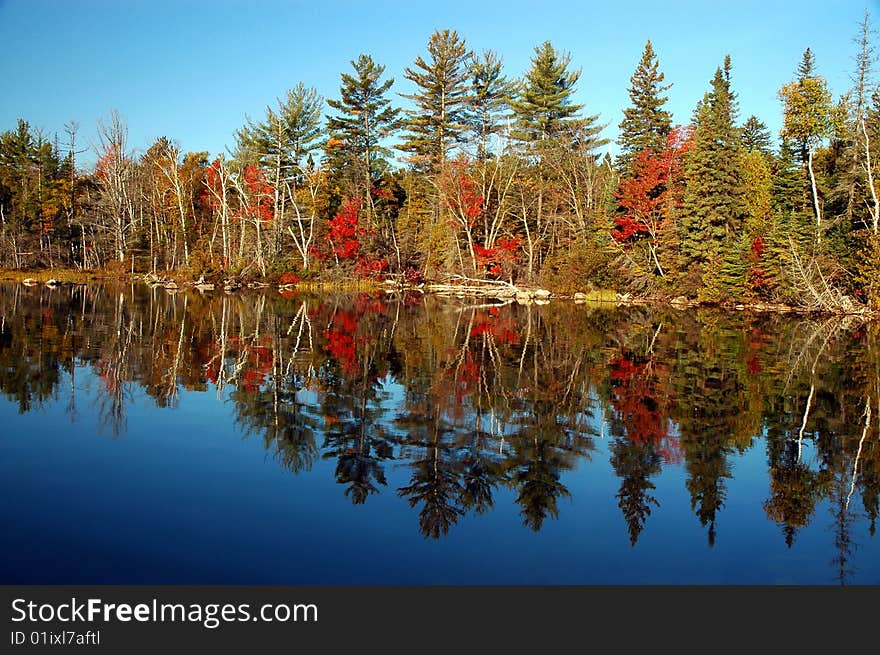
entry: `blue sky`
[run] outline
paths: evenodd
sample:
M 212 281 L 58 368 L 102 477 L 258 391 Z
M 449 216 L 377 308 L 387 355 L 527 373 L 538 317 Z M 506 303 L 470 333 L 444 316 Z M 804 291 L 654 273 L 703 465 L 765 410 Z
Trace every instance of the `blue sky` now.
M 435 3 L 407 2 L 179 0 L 0 0 L 0 130 L 11 129 L 20 116 L 52 135 L 72 118 L 81 124 L 81 142 L 93 142 L 96 121 L 116 108 L 128 123 L 131 147 L 143 150 L 159 135 L 172 137 L 186 150 L 224 151 L 246 114 L 260 118 L 266 106 L 301 80 L 327 97 L 338 96 L 339 76 L 361 52 L 369 53 L 395 78 L 394 93 L 413 91 L 401 72 L 423 51 L 433 29 L 456 28 L 474 50 L 493 49 L 503 55 L 508 76 L 521 76 L 528 67 L 534 46 L 546 40 L 571 54 L 573 66 L 583 68 L 575 100 L 609 126 L 604 135 L 615 139 L 622 110 L 628 103 L 627 86 L 647 38 L 652 40 L 668 82 L 673 82 L 668 105 L 677 122 L 686 122 L 726 53 L 731 54 L 733 88 L 739 95 L 742 120 L 754 112 L 776 133 L 781 125 L 781 108 L 775 92 L 792 77 L 805 47 L 813 48 L 819 69 L 837 95 L 849 88 L 858 24 L 866 7 L 880 26 L 880 0 L 707 2 L 703 0 L 604 2 L 489 2 L 449 0 Z

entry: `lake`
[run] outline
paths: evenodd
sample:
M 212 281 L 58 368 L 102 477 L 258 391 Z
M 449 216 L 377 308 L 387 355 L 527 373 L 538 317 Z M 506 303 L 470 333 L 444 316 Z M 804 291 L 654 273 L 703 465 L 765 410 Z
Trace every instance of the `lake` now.
M 640 307 L 591 306 L 562 300 L 530 305 L 407 294 L 324 295 L 170 292 L 145 286 L 0 286 L 0 534 L 2 583 L 314 584 L 880 584 L 880 539 L 875 534 L 880 488 L 880 326 L 837 319 Z

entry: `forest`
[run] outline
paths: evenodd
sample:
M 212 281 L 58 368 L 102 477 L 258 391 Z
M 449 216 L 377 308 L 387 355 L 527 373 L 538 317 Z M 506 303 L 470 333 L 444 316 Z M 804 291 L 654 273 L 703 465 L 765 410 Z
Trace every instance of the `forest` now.
M 416 92 L 395 94 L 393 77 L 368 54 L 361 54 L 342 75 L 337 98 L 325 98 L 303 82 L 295 83 L 257 118 L 246 117 L 227 153 L 183 152 L 171 137 L 162 137 L 140 152 L 129 143 L 125 119 L 115 111 L 99 122 L 96 163 L 90 171 L 78 166 L 83 150 L 78 123 L 70 121 L 59 136 L 33 127 L 24 119 L 0 136 L 0 267 L 19 270 L 58 269 L 101 270 L 111 274 L 160 273 L 191 279 L 283 282 L 392 279 L 409 286 L 436 280 L 459 283 L 478 280 L 546 288 L 557 294 L 609 290 L 657 299 L 685 298 L 704 303 L 777 303 L 812 311 L 849 312 L 880 310 L 880 202 L 877 185 L 880 132 L 880 100 L 872 29 L 867 12 L 853 38 L 852 87 L 835 97 L 810 48 L 792 58 L 793 77 L 777 91 L 784 122 L 780 135 L 773 135 L 758 116 L 740 117 L 734 64 L 728 56 L 719 63 L 687 125 L 676 125 L 665 105 L 672 87 L 649 40 L 629 83 L 630 104 L 624 111 L 613 159 L 600 117 L 572 100 L 581 74 L 570 54 L 547 41 L 535 47 L 529 68 L 520 79 L 506 74 L 502 55 L 490 50 L 476 51 L 454 30 L 435 30 L 425 49 L 402 74 Z

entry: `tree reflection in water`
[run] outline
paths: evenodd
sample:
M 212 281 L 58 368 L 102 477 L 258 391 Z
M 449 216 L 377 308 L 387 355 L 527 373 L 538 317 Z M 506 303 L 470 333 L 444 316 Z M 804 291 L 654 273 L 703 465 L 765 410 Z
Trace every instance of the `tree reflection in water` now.
M 284 468 L 301 475 L 322 458 L 334 462 L 334 476 L 346 498 L 358 506 L 379 493 L 395 493 L 414 509 L 421 534 L 436 539 L 450 532 L 463 516 L 490 513 L 501 489 L 514 498 L 523 525 L 536 532 L 567 509 L 573 470 L 602 455 L 620 481 L 615 498 L 633 548 L 650 525 L 652 511 L 663 505 L 655 482 L 666 467 L 682 467 L 692 510 L 711 547 L 720 538 L 735 456 L 759 448 L 766 451 L 768 489 L 762 507 L 790 547 L 826 501 L 837 550 L 833 564 L 842 582 L 848 577 L 854 544 L 850 529 L 857 515 L 866 517 L 874 536 L 880 488 L 880 325 L 774 316 L 568 305 L 562 302 L 540 307 L 388 294 L 331 297 L 170 293 L 140 286 L 67 286 L 57 289 L 6 286 L 0 296 L 0 390 L 22 414 L 64 395 L 72 418 L 83 410 L 76 397 L 76 368 L 89 367 L 101 386 L 97 410 L 109 433 L 121 437 L 126 429 L 126 408 L 134 390 L 151 397 L 158 411 L 181 403 L 180 390 L 217 393 L 219 401 L 231 402 L 242 433 L 256 437 Z M 407 471 L 408 482 L 389 490 L 388 466 Z

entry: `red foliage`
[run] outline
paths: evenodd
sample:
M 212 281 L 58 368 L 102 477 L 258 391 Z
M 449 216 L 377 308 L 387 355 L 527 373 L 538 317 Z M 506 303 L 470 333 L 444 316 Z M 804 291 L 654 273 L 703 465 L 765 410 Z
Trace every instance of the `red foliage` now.
M 359 368 L 356 358 L 356 345 L 354 336 L 358 326 L 358 319 L 354 313 L 344 310 L 339 310 L 334 314 L 328 327 L 324 332 L 324 337 L 326 341 L 325 349 L 331 356 L 337 360 L 346 374 L 353 375 L 359 372 Z
M 389 266 L 387 259 L 383 258 L 378 259 L 366 258 L 359 258 L 355 266 L 355 272 L 358 278 L 382 278 L 384 273 L 388 272 Z
M 424 277 L 423 272 L 410 266 L 404 271 L 404 279 L 407 284 L 412 285 L 416 285 L 420 284 L 424 282 Z
M 667 138 L 666 147 L 659 153 L 647 148 L 638 153 L 632 164 L 633 176 L 621 179 L 616 195 L 617 200 L 624 213 L 616 217 L 612 235 L 615 240 L 622 243 L 634 241 L 643 238 L 657 238 L 670 219 L 670 210 L 680 205 L 683 185 L 683 160 L 692 145 L 692 134 L 688 128 L 677 127 L 672 130 Z
M 440 186 L 447 204 L 452 211 L 456 218 L 453 224 L 473 226 L 483 210 L 484 197 L 478 192 L 476 183 L 467 170 L 470 164 L 466 156 L 462 155 L 451 163 L 440 179 Z
M 472 351 L 468 349 L 453 372 L 455 404 L 460 406 L 465 397 L 469 396 L 474 390 L 478 389 L 480 377 L 481 369 L 480 365 L 475 361 Z
M 758 328 L 754 328 L 749 332 L 748 351 L 748 358 L 746 362 L 746 366 L 747 370 L 750 375 L 755 375 L 761 371 L 762 367 L 758 358 L 760 352 L 766 341 L 766 336 L 762 330 Z
M 333 254 L 340 260 L 353 259 L 358 256 L 359 248 L 359 235 L 363 233 L 358 227 L 358 217 L 361 206 L 361 200 L 358 196 L 345 201 L 339 210 L 329 222 L 329 230 L 327 237 Z
M 282 274 L 279 278 L 279 283 L 284 285 L 293 284 L 300 282 L 300 277 L 296 273 L 288 271 Z
M 612 383 L 611 400 L 619 418 L 625 423 L 628 437 L 634 444 L 642 446 L 653 445 L 665 461 L 675 463 L 681 461 L 681 451 L 677 440 L 668 434 L 668 422 L 662 405 L 661 376 L 654 371 L 655 364 L 649 359 L 638 359 L 634 362 L 627 353 L 612 357 L 610 377 Z
M 247 196 L 244 200 L 243 204 L 235 218 L 240 219 L 244 218 L 258 220 L 265 223 L 273 220 L 274 187 L 266 181 L 265 174 L 261 168 L 252 165 L 248 165 L 243 172 Z
M 385 301 L 385 295 L 380 293 L 359 293 L 355 298 L 355 310 L 358 316 L 364 316 L 388 313 L 388 305 Z
M 218 157 L 205 170 L 205 175 L 204 180 L 205 188 L 201 195 L 201 202 L 212 211 L 216 211 L 220 209 L 221 205 L 220 199 L 224 192 L 221 180 L 220 167 L 221 165 Z
M 656 230 L 655 226 L 664 219 L 666 212 L 665 205 L 666 197 L 666 173 L 660 156 L 648 149 L 644 149 L 636 157 L 632 164 L 634 177 L 621 179 L 616 195 L 619 204 L 626 213 L 615 218 L 616 229 L 611 233 L 615 240 L 622 242 L 651 235 Z
M 95 176 L 102 182 L 106 182 L 109 177 L 111 171 L 118 166 L 121 158 L 117 144 L 110 142 L 106 147 L 103 153 L 96 163 Z
M 512 318 L 502 319 L 498 319 L 499 313 L 496 308 L 490 308 L 488 313 L 478 312 L 475 314 L 474 321 L 470 331 L 470 337 L 476 337 L 487 335 L 493 338 L 496 343 L 503 344 L 517 345 L 520 341 L 520 336 L 515 323 Z
M 763 267 L 764 243 L 762 238 L 759 234 L 754 239 L 751 245 L 748 259 L 750 263 L 750 267 L 748 273 L 748 285 L 751 290 L 757 292 L 767 287 L 769 282 L 768 277 Z
M 473 244 L 473 249 L 478 265 L 491 276 L 498 276 L 510 272 L 510 267 L 515 263 L 520 244 L 519 238 L 513 237 L 503 237 L 496 240 L 494 247 L 487 248 L 477 244 Z
M 372 189 L 372 193 L 374 197 L 378 199 L 383 200 L 389 201 L 394 199 L 394 197 L 390 190 L 382 188 L 377 187 Z

